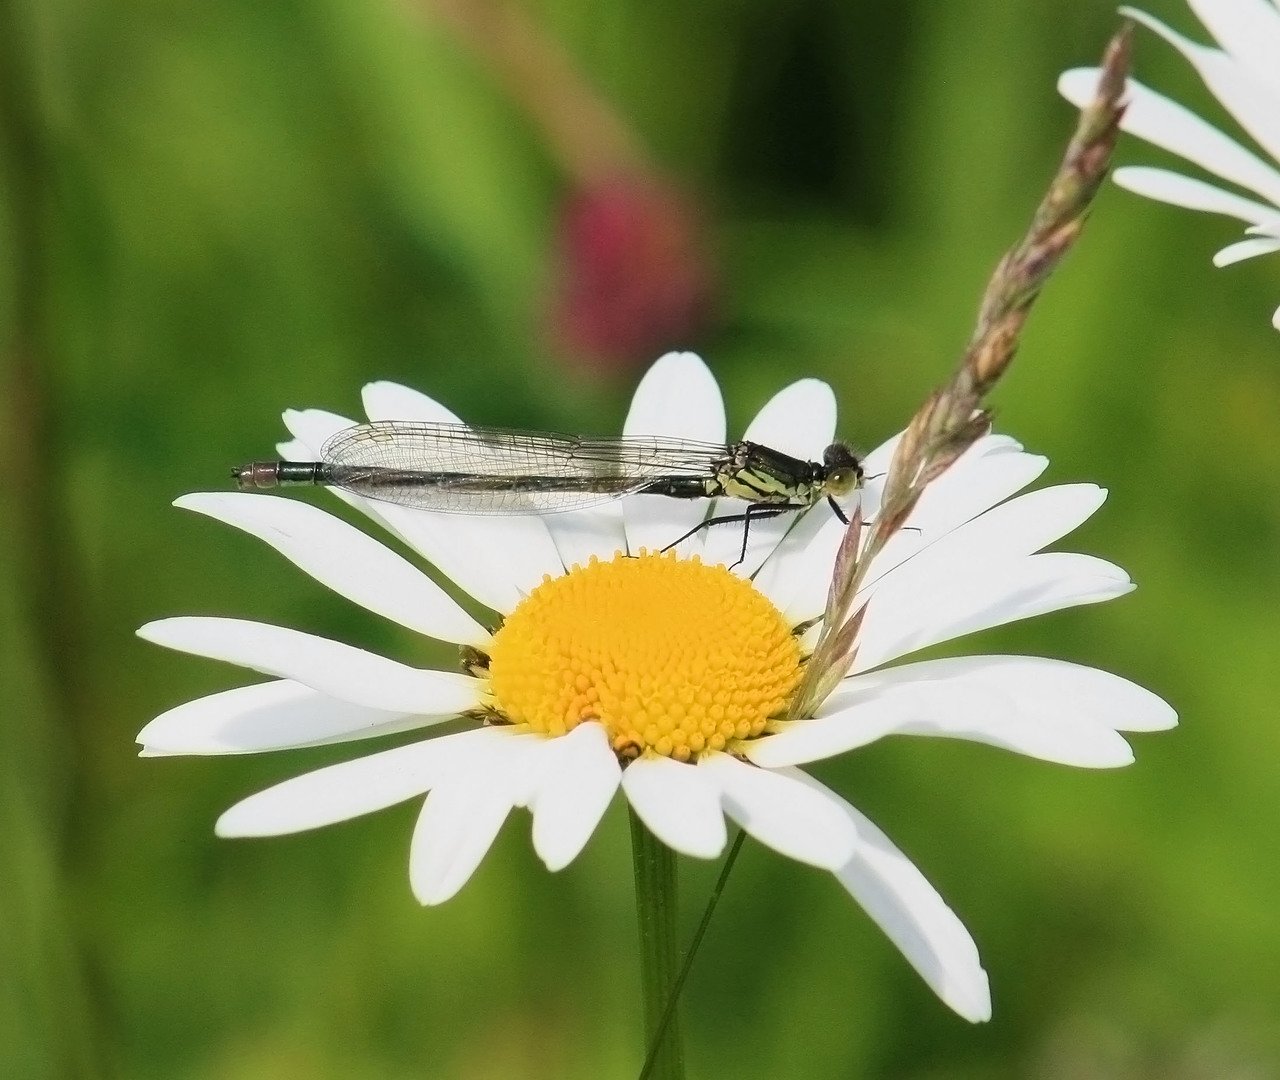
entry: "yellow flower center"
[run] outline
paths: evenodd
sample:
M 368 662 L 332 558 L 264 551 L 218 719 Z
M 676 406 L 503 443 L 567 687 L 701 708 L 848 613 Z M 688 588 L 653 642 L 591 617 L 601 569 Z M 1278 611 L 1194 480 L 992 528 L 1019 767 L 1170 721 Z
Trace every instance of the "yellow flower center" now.
M 488 674 L 495 707 L 511 721 L 551 735 L 562 735 L 587 719 L 602 722 L 618 754 L 633 757 L 646 750 L 685 761 L 707 750 L 722 750 L 728 741 L 760 735 L 769 719 L 783 711 L 801 675 L 799 645 L 781 614 L 752 584 L 720 566 L 643 552 L 637 558 L 618 554 L 605 563 L 595 558 L 558 579 L 547 576 L 513 612 L 491 641 Z

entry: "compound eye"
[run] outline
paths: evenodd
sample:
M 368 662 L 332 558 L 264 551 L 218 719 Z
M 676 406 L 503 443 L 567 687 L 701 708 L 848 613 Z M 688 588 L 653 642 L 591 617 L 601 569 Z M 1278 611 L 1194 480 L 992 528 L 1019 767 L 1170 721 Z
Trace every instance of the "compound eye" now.
M 849 494 L 857 487 L 861 475 L 859 471 L 851 468 L 838 468 L 833 470 L 828 474 L 825 486 L 829 494 L 838 497 Z

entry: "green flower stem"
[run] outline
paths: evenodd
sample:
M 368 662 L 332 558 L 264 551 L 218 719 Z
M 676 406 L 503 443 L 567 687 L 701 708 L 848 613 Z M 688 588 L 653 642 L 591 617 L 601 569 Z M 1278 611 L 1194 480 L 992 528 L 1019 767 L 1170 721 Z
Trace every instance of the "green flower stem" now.
M 656 1037 L 660 1041 L 648 1074 L 651 1080 L 683 1080 L 685 1075 L 683 1047 L 678 1016 L 673 1016 L 663 1025 L 669 999 L 673 991 L 679 967 L 679 950 L 677 940 L 677 899 L 675 854 L 651 833 L 633 810 L 629 810 L 640 943 L 641 976 L 644 1007 L 646 1047 L 650 1047 Z

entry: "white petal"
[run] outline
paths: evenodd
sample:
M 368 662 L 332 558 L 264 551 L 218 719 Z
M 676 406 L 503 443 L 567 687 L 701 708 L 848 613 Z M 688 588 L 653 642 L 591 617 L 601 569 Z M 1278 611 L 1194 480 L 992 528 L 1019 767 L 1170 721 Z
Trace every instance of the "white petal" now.
M 216 833 L 224 837 L 280 835 L 328 825 L 382 809 L 422 794 L 453 772 L 472 772 L 500 755 L 502 743 L 513 735 L 501 729 L 483 728 L 394 748 L 303 774 L 246 798 L 226 811 L 217 822 Z
M 648 829 L 670 849 L 690 856 L 708 859 L 717 857 L 723 849 L 727 836 L 719 789 L 698 766 L 679 762 L 663 756 L 645 756 L 632 761 L 622 773 L 622 787 L 630 805 Z
M 287 429 L 295 439 L 305 447 L 309 458 L 313 460 L 318 459 L 322 447 L 331 436 L 344 429 L 355 425 L 357 421 L 335 413 L 317 409 L 295 410 L 289 409 L 281 415 Z
M 1216 253 L 1213 259 L 1214 265 L 1221 268 L 1255 257 L 1270 254 L 1280 250 L 1280 239 L 1269 237 L 1255 237 L 1231 244 Z
M 755 764 L 768 768 L 796 765 L 826 759 L 871 743 L 888 735 L 898 733 L 908 721 L 908 714 L 901 704 L 890 697 L 882 699 L 873 688 L 863 689 L 856 678 L 850 678 L 824 702 L 815 718 L 779 724 L 776 733 L 742 744 L 739 749 Z
M 378 381 L 364 385 L 362 389 L 362 404 L 370 420 L 410 420 L 435 423 L 465 423 L 457 414 L 424 393 L 391 381 Z
M 864 736 L 867 723 L 880 726 L 882 734 L 909 734 L 947 737 L 979 742 L 1051 762 L 1085 768 L 1114 768 L 1131 764 L 1134 755 L 1116 727 L 1128 723 L 1170 726 L 1177 720 L 1164 702 L 1138 687 L 1108 673 L 1061 662 L 1032 657 L 996 656 L 955 658 L 912 664 L 846 680 L 834 708 L 824 708 L 824 718 L 790 725 L 774 739 L 792 736 L 802 749 L 825 739 L 835 748 L 843 741 Z M 781 762 L 786 755 L 804 761 L 785 745 L 773 755 Z M 898 724 L 891 728 L 887 716 L 897 713 Z
M 1048 458 L 1022 453 L 1016 444 L 990 435 L 980 439 L 950 468 L 928 486 L 910 518 L 908 530 L 901 531 L 882 549 L 867 579 L 878 586 L 888 579 L 891 570 L 948 536 L 956 528 L 1024 488 L 1045 470 Z M 802 557 L 792 560 L 784 573 L 774 567 L 772 576 L 756 583 L 793 623 L 803 622 L 821 613 L 827 602 L 827 590 L 831 582 L 831 570 L 846 528 L 833 519 L 822 526 Z M 872 519 L 879 510 L 878 495 L 863 509 Z
M 1280 96 L 1280 75 L 1277 71 L 1277 60 L 1280 56 L 1280 11 L 1267 0 L 1189 0 L 1190 7 L 1222 47 L 1245 67 L 1261 79 L 1269 80 Z
M 889 573 L 902 565 L 904 572 L 922 573 L 926 567 L 946 560 L 953 567 L 973 558 L 1029 554 L 1066 535 L 1095 512 L 1105 499 L 1105 493 L 1095 485 L 1063 485 L 1032 492 L 1004 502 L 1000 501 L 1035 480 L 1047 465 L 1046 458 L 1011 452 L 966 468 L 960 462 L 928 487 L 904 529 L 894 536 L 870 565 L 866 590 L 890 579 Z M 955 473 L 958 483 L 947 483 Z M 931 499 L 935 488 L 943 489 Z
M 550 534 L 565 568 L 587 564 L 593 555 L 606 561 L 619 552 L 627 552 L 627 544 L 624 516 L 624 505 L 627 500 L 624 499 L 578 511 L 548 515 L 542 519 Z M 651 498 L 647 496 L 635 496 L 631 498 Z
M 495 610 L 507 614 L 548 574 L 558 577 L 565 569 L 543 518 L 537 515 L 490 516 L 429 512 L 371 500 L 366 501 L 409 544 L 470 595 Z M 384 382 L 367 385 L 363 396 L 371 421 L 394 419 L 433 422 L 457 422 L 455 415 L 427 396 L 398 385 Z
M 989 432 L 978 439 L 962 456 L 960 460 L 973 459 L 1011 452 L 1023 451 L 1023 445 L 1007 434 L 998 434 Z M 904 433 L 899 432 L 867 454 L 863 459 L 864 470 L 869 480 L 886 473 Z
M 875 825 L 835 793 L 822 789 L 830 799 L 838 803 L 856 830 L 856 842 L 852 858 L 835 872 L 837 880 L 878 925 L 941 1000 L 962 1017 L 974 1023 L 990 1020 L 991 1008 L 988 980 L 972 937 L 948 905 L 914 865 Z M 822 788 L 814 779 L 795 772 L 796 777 L 815 788 Z
M 798 516 L 793 525 L 753 577 L 753 584 L 794 624 L 820 611 L 825 603 L 835 552 L 846 527 L 825 505 L 819 505 Z M 846 507 L 846 516 L 851 516 L 853 507 Z
M 979 444 L 963 455 L 953 466 L 928 485 L 907 523 L 925 533 L 935 533 L 956 528 L 1019 492 L 1040 477 L 1048 465 L 1048 458 L 1011 449 L 1001 452 L 978 452 Z
M 725 442 L 725 413 L 719 387 L 707 366 L 693 353 L 670 353 L 663 356 L 649 369 L 637 388 L 624 427 L 625 435 L 657 435 L 720 443 Z M 664 549 L 706 517 L 705 500 L 680 500 L 654 496 L 643 496 L 627 500 L 624 508 L 629 549 L 633 554 L 644 548 L 653 551 Z M 688 554 L 702 550 L 702 534 L 696 534 L 679 546 L 678 551 Z
M 292 441 L 278 444 L 277 448 L 284 459 L 318 460 L 324 443 L 336 433 L 356 424 L 354 420 L 323 410 L 309 409 L 305 410 L 285 410 L 282 419 L 287 429 L 294 437 Z M 404 540 L 392 525 L 378 510 L 379 506 L 386 506 L 359 497 L 337 487 L 330 487 L 325 490 L 346 504 L 360 511 L 391 533 Z
M 1275 329 L 1280 330 L 1280 308 L 1277 308 L 1273 313 L 1272 324 Z
M 587 561 L 593 553 L 605 559 L 618 550 L 625 550 L 626 544 L 620 510 L 615 503 L 595 510 L 548 515 L 539 519 L 541 526 L 548 530 L 559 553 L 559 560 L 564 568 Z M 463 423 L 455 413 L 421 392 L 392 382 L 375 382 L 364 387 L 362 394 L 365 409 L 371 418 L 416 420 L 447 423 Z M 511 539 L 510 531 L 502 527 L 503 543 L 522 543 L 521 539 Z M 542 567 L 543 572 L 559 573 L 559 569 Z M 529 581 L 523 581 L 524 588 L 529 587 Z
M 234 663 L 262 673 L 293 680 L 341 700 L 375 709 L 435 716 L 455 715 L 479 704 L 479 680 L 461 674 L 411 667 L 345 644 L 295 630 L 246 620 L 214 617 L 177 617 L 149 623 L 136 632 L 145 640 L 182 651 Z
M 385 503 L 376 510 L 394 531 L 453 582 L 484 605 L 506 615 L 546 576 L 559 577 L 565 569 L 543 519 L 535 515 L 483 517 L 422 511 Z
M 1130 78 L 1127 85 L 1127 108 L 1121 123 L 1123 129 L 1157 146 L 1170 151 L 1224 179 L 1260 195 L 1274 205 L 1280 205 L 1280 172 L 1187 109 Z M 1080 108 L 1093 97 L 1098 75 L 1097 68 L 1068 71 L 1061 76 L 1058 85 L 1061 94 Z
M 824 450 L 834 441 L 836 430 L 836 401 L 830 385 L 812 378 L 797 381 L 782 389 L 766 403 L 747 428 L 744 438 L 805 461 L 821 461 Z M 753 522 L 749 531 L 747 557 L 734 570 L 745 576 L 752 575 L 796 523 L 796 514 L 783 514 Z M 731 564 L 740 557 L 742 541 L 741 526 L 718 526 L 707 532 L 703 559 L 710 564 Z M 745 508 L 738 500 L 716 499 L 711 516 L 722 516 L 743 513 Z
M 468 881 L 491 846 L 508 814 L 519 801 L 522 790 L 519 786 L 495 782 L 494 776 L 479 775 L 463 778 L 451 777 L 438 785 L 428 796 L 421 810 L 413 835 L 410 852 L 410 881 L 415 897 L 424 905 L 439 904 L 452 897 Z
M 900 579 L 886 583 L 873 594 L 862 630 L 855 670 L 863 672 L 910 652 L 982 630 L 1068 607 L 1112 599 L 1133 590 L 1127 575 L 1116 566 L 1086 555 L 1053 552 L 1036 554 L 1014 562 L 1002 558 L 980 567 L 953 567 L 950 575 L 900 575 Z
M 537 766 L 538 774 L 530 803 L 533 819 L 532 839 L 535 850 L 549 870 L 556 871 L 568 865 L 582 849 L 594 831 L 617 790 L 621 777 L 621 769 L 603 728 L 597 723 L 582 723 L 565 736 L 546 740 L 539 752 Z
M 331 697 L 291 680 L 280 680 L 223 691 L 187 702 L 155 717 L 138 735 L 142 756 L 240 754 L 334 743 L 384 735 L 420 727 L 432 722 L 422 716 L 367 708 Z
M 1193 210 L 1233 217 L 1251 223 L 1259 223 L 1274 216 L 1275 208 L 1242 197 L 1207 183 L 1166 169 L 1141 166 L 1118 168 L 1113 175 L 1118 185 L 1137 194 L 1173 205 Z
M 1276 114 L 1280 97 L 1268 83 L 1262 81 L 1247 67 L 1231 56 L 1219 50 L 1205 47 L 1193 42 L 1150 15 L 1133 8 L 1121 8 L 1124 14 L 1154 31 L 1180 52 L 1195 68 L 1210 91 L 1241 125 L 1273 158 L 1280 158 L 1280 117 Z M 1273 69 L 1277 59 L 1272 55 L 1262 70 Z
M 899 432 L 868 453 L 863 459 L 862 463 L 868 479 L 885 474 L 900 442 L 903 432 Z
M 277 455 L 284 461 L 304 461 L 313 460 L 315 455 L 307 444 L 300 439 L 291 439 L 276 443 Z
M 776 393 L 761 409 L 747 427 L 743 438 L 765 445 L 802 460 L 821 461 L 823 452 L 835 440 L 837 407 L 834 393 L 828 384 L 818 379 L 808 378 L 796 381 Z
M 927 488 L 905 529 L 894 536 L 878 555 L 868 573 L 866 591 L 879 588 L 894 579 L 891 571 L 900 566 L 915 571 L 917 561 L 944 558 L 958 545 L 966 543 L 961 527 L 973 519 L 982 520 L 997 512 L 989 509 L 1035 480 L 1048 464 L 1045 458 L 1012 450 L 983 454 L 975 447 Z M 799 623 L 815 616 L 824 609 L 835 554 L 846 530 L 838 522 L 825 524 L 801 558 L 792 563 L 790 574 L 775 583 L 758 583 L 791 621 Z M 1027 554 L 1036 547 L 1002 542 L 1000 550 L 1016 550 Z M 986 533 L 999 530 L 1000 517 L 983 526 Z M 1054 535 L 1037 546 L 1058 538 Z M 1075 527 L 1067 526 L 1058 536 Z M 924 554 L 936 548 L 937 554 Z
M 1105 501 L 1106 491 L 1094 484 L 1068 484 L 1037 490 L 1000 504 L 940 536 L 928 527 L 900 533 L 872 563 L 863 591 L 871 592 L 900 576 L 949 577 L 962 570 L 999 559 L 1012 560 L 1038 551 L 1074 530 L 1097 511 Z
M 745 763 L 726 753 L 718 753 L 702 758 L 697 768 L 711 775 L 719 786 L 725 813 L 756 839 L 784 855 L 820 868 L 836 870 L 853 856 L 857 833 L 833 795 L 799 782 L 793 777 Z
M 489 633 L 422 572 L 378 541 L 339 519 L 309 504 L 277 497 L 234 492 L 189 494 L 176 500 L 174 505 L 208 515 L 260 538 L 326 586 L 355 603 L 411 629 L 439 640 L 482 647 L 491 639 Z
M 1171 729 L 1177 725 L 1177 713 L 1153 692 L 1110 672 L 1057 659 L 1015 655 L 988 655 L 946 658 L 905 665 L 848 680 L 845 685 L 856 683 L 885 687 L 926 683 L 943 691 L 960 686 L 990 687 L 1009 699 L 1026 717 L 1027 722 L 1046 727 L 1059 723 L 1061 717 L 1076 718 L 1113 731 L 1150 732 Z

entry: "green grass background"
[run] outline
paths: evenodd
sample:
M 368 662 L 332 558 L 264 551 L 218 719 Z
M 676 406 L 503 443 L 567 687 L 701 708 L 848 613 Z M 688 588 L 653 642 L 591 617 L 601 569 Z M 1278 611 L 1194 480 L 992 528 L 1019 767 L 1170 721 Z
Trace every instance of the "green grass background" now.
M 270 451 L 284 406 L 356 410 L 361 383 L 387 377 L 421 387 L 477 422 L 616 431 L 640 369 L 575 367 L 544 335 L 551 235 L 565 181 L 521 106 L 437 23 L 393 0 L 230 0 L 212 5 L 113 0 L 5 0 L 1 33 L 3 438 L 14 467 L 0 472 L 0 1077 L 202 1080 L 634 1076 L 642 1056 L 627 834 L 620 804 L 571 868 L 549 876 L 529 849 L 527 816 L 516 813 L 470 885 L 443 908 L 419 909 L 406 882 L 411 807 L 276 841 L 218 842 L 212 820 L 236 798 L 351 751 L 315 750 L 254 758 L 138 760 L 132 739 L 144 722 L 175 703 L 250 680 L 231 668 L 154 648 L 132 636 L 143 621 L 180 613 L 245 615 L 339 636 L 420 663 L 452 664 L 451 655 L 351 608 L 248 537 L 168 506 L 181 492 L 224 487 L 228 465 Z M 1280 339 L 1267 321 L 1280 296 L 1280 262 L 1264 260 L 1216 272 L 1208 257 L 1236 228 L 1106 188 L 1082 242 L 1035 311 L 1018 361 L 997 394 L 998 426 L 1052 459 L 1048 480 L 1101 482 L 1111 499 L 1066 545 L 1120 562 L 1140 585 L 1127 599 L 1000 630 L 956 648 L 1036 652 L 1103 666 L 1155 689 L 1182 714 L 1176 733 L 1137 737 L 1138 764 L 1120 772 L 1073 771 L 958 742 L 893 739 L 820 769 L 914 858 L 972 929 L 992 978 L 995 1020 L 975 1028 L 949 1015 L 833 880 L 748 844 L 684 1001 L 691 1077 L 1254 1078 L 1280 1076 L 1280 745 L 1276 672 L 1280 634 Z M 529 10 L 708 211 L 720 274 L 720 320 L 693 342 L 724 383 L 733 431 L 782 383 L 815 374 L 837 387 L 843 433 L 868 448 L 895 431 L 959 355 L 987 272 L 1028 220 L 1073 121 L 1053 89 L 1058 71 L 1096 58 L 1116 19 L 1106 0 L 703 0 L 538 0 Z M 1138 40 L 1138 72 L 1218 116 L 1177 58 L 1145 32 Z M 716 868 L 683 861 L 685 917 L 691 927 Z M 1153 0 L 1153 10 L 1195 33 L 1182 4 Z M 1126 140 L 1119 160 L 1151 162 L 1159 155 Z

